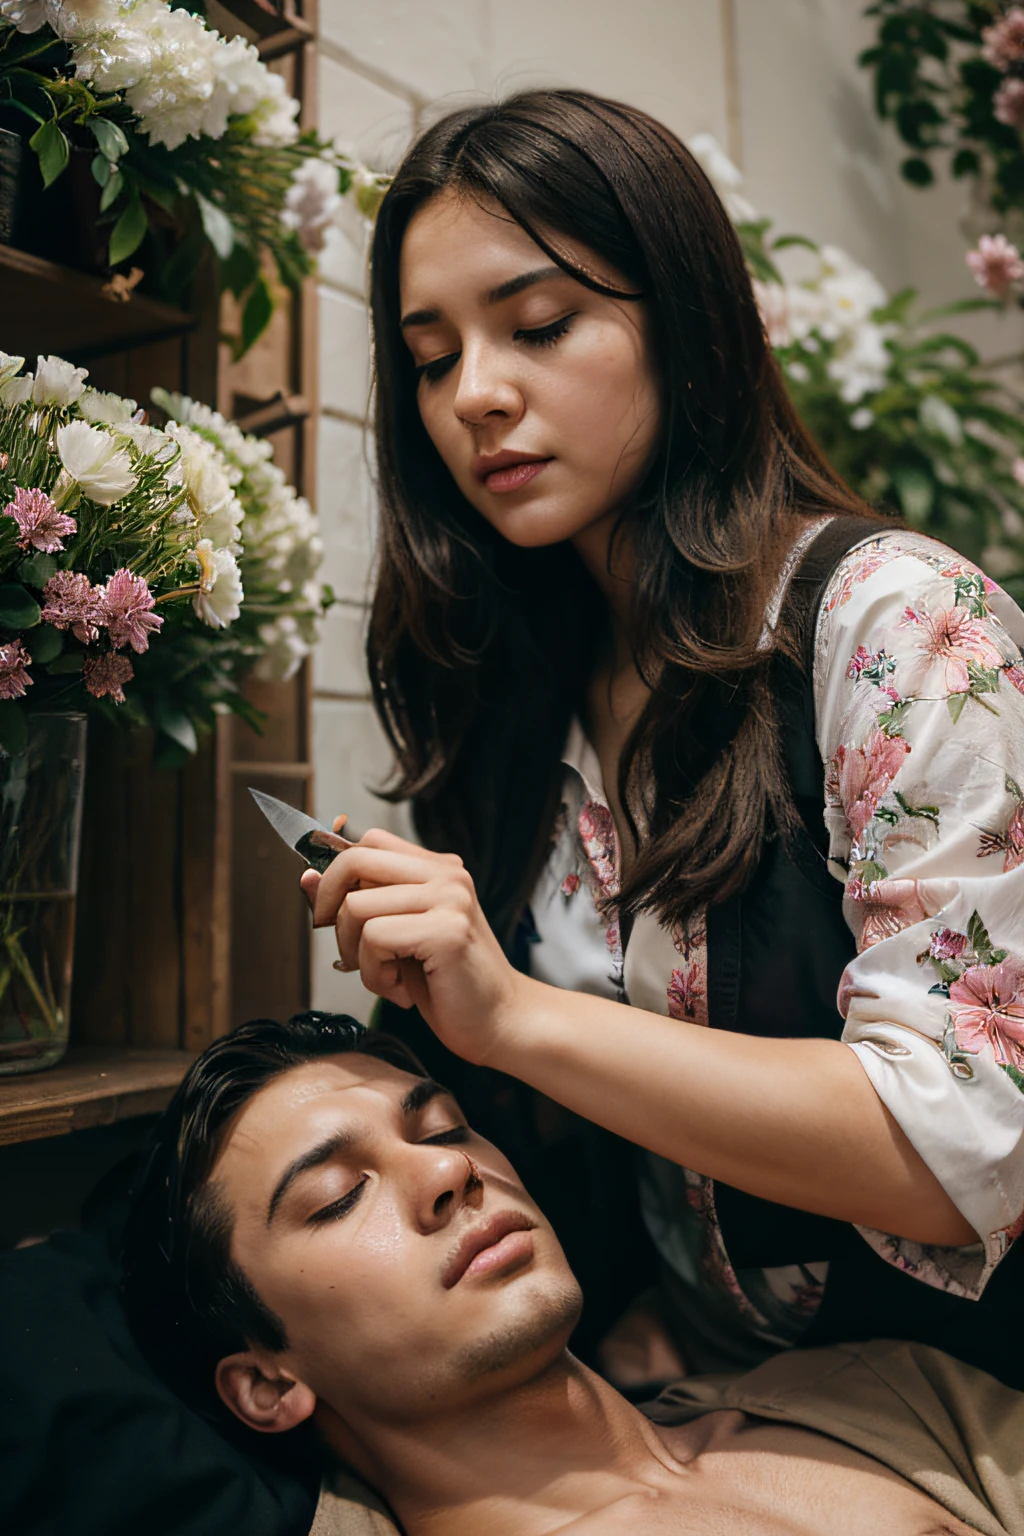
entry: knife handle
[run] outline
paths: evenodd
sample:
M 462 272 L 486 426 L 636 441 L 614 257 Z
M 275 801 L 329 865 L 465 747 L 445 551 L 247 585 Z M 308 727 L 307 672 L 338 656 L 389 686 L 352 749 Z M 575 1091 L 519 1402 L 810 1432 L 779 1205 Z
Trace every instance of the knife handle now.
M 295 845 L 295 851 L 305 858 L 309 866 L 323 874 L 339 853 L 355 845 L 352 841 L 326 830 L 316 829 L 303 835 Z

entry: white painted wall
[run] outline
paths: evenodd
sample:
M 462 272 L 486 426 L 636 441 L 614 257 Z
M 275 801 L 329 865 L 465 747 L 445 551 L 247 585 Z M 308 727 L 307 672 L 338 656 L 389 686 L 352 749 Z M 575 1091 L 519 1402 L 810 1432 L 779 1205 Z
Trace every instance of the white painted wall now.
M 867 79 L 854 65 L 871 34 L 859 0 L 617 0 L 331 0 L 320 0 L 320 125 L 323 132 L 351 143 L 366 163 L 392 168 L 415 130 L 456 105 L 529 85 L 574 85 L 627 100 L 655 114 L 684 137 L 710 130 L 745 169 L 750 199 L 782 229 L 840 245 L 876 271 L 891 291 L 916 284 L 930 303 L 971 293 L 957 229 L 960 189 L 915 192 L 898 177 L 899 150 L 870 110 Z M 323 819 L 345 809 L 359 831 L 374 823 L 404 831 L 404 816 L 374 798 L 365 787 L 386 774 L 388 757 L 368 699 L 360 645 L 373 537 L 373 497 L 365 429 L 368 383 L 363 251 L 342 238 L 321 265 L 320 440 L 316 497 L 327 549 L 325 576 L 343 599 L 330 618 L 315 663 L 314 748 L 317 812 Z M 313 993 L 315 1006 L 346 1009 L 365 1019 L 372 1001 L 355 978 L 333 972 L 333 934 L 314 936 Z M 1004 351 L 1007 342 L 986 319 L 972 328 L 976 338 Z

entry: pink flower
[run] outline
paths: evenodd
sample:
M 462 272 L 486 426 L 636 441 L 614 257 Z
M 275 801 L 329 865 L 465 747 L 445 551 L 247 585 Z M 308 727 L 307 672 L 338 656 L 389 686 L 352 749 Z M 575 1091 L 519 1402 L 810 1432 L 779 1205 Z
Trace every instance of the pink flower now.
M 918 895 L 917 882 L 912 879 L 882 879 L 866 884 L 855 878 L 847 884 L 847 894 L 858 904 L 862 921 L 861 934 L 858 949 L 862 951 L 920 921 L 927 915 Z
M 871 660 L 871 654 L 862 643 L 857 649 L 850 661 L 846 675 L 849 680 L 859 678 L 865 667 Z
M 156 604 L 144 579 L 133 575 L 127 568 L 121 568 L 109 579 L 104 588 L 100 589 L 101 622 L 106 626 L 112 647 L 119 650 L 129 643 L 136 653 L 147 651 L 151 632 L 158 633 L 164 621 L 163 617 L 151 612 Z
M 859 840 L 901 767 L 910 746 L 902 737 L 889 737 L 877 726 L 861 748 L 850 748 L 840 745 L 836 753 L 839 781 L 838 786 L 840 799 L 855 841 Z
M 967 254 L 966 261 L 978 285 L 1002 300 L 1007 297 L 1012 284 L 1024 278 L 1024 263 L 1017 248 L 1001 233 L 994 236 L 983 235 L 980 239 L 977 248 Z
M 694 962 L 686 970 L 672 969 L 670 985 L 667 990 L 668 1014 L 674 1019 L 695 1022 L 702 1002 L 705 997 L 705 991 L 702 985 L 703 977 L 698 963 Z
M 1016 457 L 1011 466 L 1013 477 L 1019 485 L 1024 486 L 1024 457 Z
M 25 489 L 18 487 L 15 491 L 14 499 L 4 507 L 3 514 L 14 519 L 19 527 L 18 547 L 25 552 L 31 547 L 44 553 L 55 553 L 63 549 L 63 538 L 76 532 L 77 522 L 59 511 L 50 496 L 38 489 Z
M 610 809 L 599 801 L 592 800 L 586 802 L 580 810 L 578 818 L 578 831 L 588 858 L 594 871 L 602 897 L 617 895 L 619 886 L 618 873 L 618 839 Z
M 1000 851 L 1004 854 L 1003 871 L 1008 872 L 1024 864 L 1024 802 L 1017 801 L 1005 831 L 1001 833 L 981 832 L 978 857 L 983 858 Z
M 69 630 L 82 644 L 89 644 L 98 637 L 98 625 L 103 622 L 101 602 L 101 590 L 92 586 L 87 576 L 79 572 L 59 571 L 46 584 L 43 591 L 44 604 L 41 615 L 42 621 L 60 630 Z
M 993 102 L 993 113 L 996 119 L 1006 125 L 1015 128 L 1024 127 L 1024 80 L 1013 77 L 1003 81 L 996 93 Z
M 972 617 L 966 607 L 955 607 L 930 613 L 926 609 L 917 610 L 907 607 L 899 628 L 919 627 L 921 633 L 915 644 L 921 656 L 904 684 L 906 693 L 917 693 L 926 682 L 932 666 L 942 666 L 944 692 L 948 695 L 968 692 L 970 688 L 969 661 L 983 667 L 1003 667 L 1003 656 L 987 632 L 984 621 Z
M 989 1043 L 999 1064 L 1009 1064 L 1024 1071 L 1024 961 L 1011 957 L 996 965 L 971 967 L 950 986 L 950 1007 L 953 1014 L 957 1045 L 966 1051 Z
M 967 936 L 945 926 L 937 930 L 932 936 L 927 952 L 930 957 L 937 960 L 947 960 L 960 958 L 968 946 Z
M 570 873 L 564 879 L 560 886 L 561 894 L 567 899 L 571 898 L 580 888 L 580 878 L 578 874 Z
M 1012 664 L 1004 668 L 1004 676 L 1019 693 L 1024 694 L 1024 668 L 1016 664 Z
M 1024 8 L 1015 6 L 997 22 L 982 31 L 982 56 L 989 64 L 1005 72 L 1015 64 L 1024 62 Z
M 95 698 L 112 697 L 115 703 L 122 704 L 126 701 L 122 686 L 134 677 L 132 665 L 127 657 L 108 652 L 87 659 L 84 668 L 84 680 L 87 689 Z
M 27 670 L 31 660 L 29 654 L 21 640 L 16 640 L 0 646 L 0 700 L 11 700 L 23 696 L 33 681 Z

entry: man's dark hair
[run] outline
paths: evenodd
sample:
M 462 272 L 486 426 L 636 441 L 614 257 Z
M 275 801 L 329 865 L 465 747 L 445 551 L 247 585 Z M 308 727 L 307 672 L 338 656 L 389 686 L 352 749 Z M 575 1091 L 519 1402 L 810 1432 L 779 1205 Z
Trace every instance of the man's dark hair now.
M 256 1344 L 279 1351 L 288 1345 L 282 1320 L 263 1302 L 230 1251 L 234 1215 L 209 1175 L 231 1116 L 280 1073 L 323 1056 L 358 1053 L 377 1058 L 420 1078 L 428 1075 L 412 1052 L 396 1038 L 364 1027 L 350 1016 L 310 1011 L 281 1022 L 263 1018 L 243 1024 L 208 1047 L 193 1064 L 152 1133 L 135 1183 L 122 1256 L 123 1296 L 133 1332 L 157 1371 L 198 1408 L 218 1410 L 213 1381 L 215 1366 L 221 1358 Z

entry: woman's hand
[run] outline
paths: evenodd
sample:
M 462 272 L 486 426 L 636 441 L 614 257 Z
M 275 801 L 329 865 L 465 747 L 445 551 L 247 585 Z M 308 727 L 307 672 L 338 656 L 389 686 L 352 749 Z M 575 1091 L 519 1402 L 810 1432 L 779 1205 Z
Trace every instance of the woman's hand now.
M 457 1054 L 479 1065 L 486 1061 L 515 1024 L 520 978 L 504 955 L 481 910 L 472 880 L 458 856 L 433 853 L 384 830 L 371 829 L 355 844 L 338 854 L 323 876 L 309 868 L 300 880 L 312 907 L 314 927 L 334 926 L 340 955 L 339 969 L 358 971 L 367 989 L 403 1007 L 416 1006 L 439 1038 Z M 338 817 L 333 830 L 340 831 L 345 819 Z

